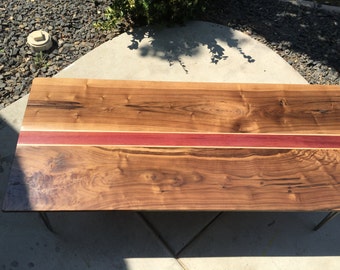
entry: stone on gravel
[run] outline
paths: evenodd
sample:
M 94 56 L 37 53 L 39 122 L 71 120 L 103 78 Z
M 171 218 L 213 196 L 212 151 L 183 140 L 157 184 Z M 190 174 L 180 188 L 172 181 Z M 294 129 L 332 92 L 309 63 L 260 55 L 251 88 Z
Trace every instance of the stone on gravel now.
M 2 84 L 0 82 L 0 104 L 2 108 L 13 102 L 17 99 L 28 93 L 31 82 L 35 76 L 52 76 L 71 63 L 94 48 L 96 43 L 98 45 L 105 42 L 109 39 L 102 30 L 94 29 L 93 23 L 102 18 L 102 14 L 105 8 L 111 4 L 112 0 L 103 0 L 99 1 L 100 5 L 96 5 L 94 0 L 76 0 L 72 1 L 60 0 L 50 1 L 44 0 L 34 1 L 12 0 L 1 0 L 0 5 L 0 67 Z M 33 53 L 26 42 L 28 34 L 39 29 L 47 31 L 55 41 L 54 46 L 40 57 Z M 20 87 L 14 95 L 12 90 L 21 85 L 25 78 L 29 80 L 24 84 L 25 88 Z M 84 40 L 86 33 L 91 33 L 90 40 Z M 85 48 L 78 46 L 84 41 L 88 44 Z M 116 29 L 112 33 L 119 33 Z M 48 67 L 44 66 L 44 62 L 46 65 L 48 60 Z

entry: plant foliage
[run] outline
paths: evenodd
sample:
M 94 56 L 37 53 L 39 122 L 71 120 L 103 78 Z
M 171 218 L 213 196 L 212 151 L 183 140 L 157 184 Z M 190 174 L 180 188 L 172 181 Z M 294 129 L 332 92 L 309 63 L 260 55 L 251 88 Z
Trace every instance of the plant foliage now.
M 106 30 L 112 28 L 116 28 L 118 24 L 125 20 L 131 21 L 135 24 L 139 25 L 163 23 L 164 24 L 171 24 L 182 23 L 186 20 L 196 18 L 205 11 L 207 0 L 114 0 L 110 6 L 106 10 L 104 14 L 104 20 L 95 23 L 95 27 Z

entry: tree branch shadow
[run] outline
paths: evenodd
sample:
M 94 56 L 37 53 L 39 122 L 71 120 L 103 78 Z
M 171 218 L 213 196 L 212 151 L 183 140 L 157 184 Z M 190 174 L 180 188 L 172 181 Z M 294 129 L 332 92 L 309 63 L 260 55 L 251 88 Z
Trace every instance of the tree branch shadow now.
M 187 74 L 189 70 L 183 58 L 186 57 L 194 57 L 202 53 L 202 47 L 208 50 L 210 57 L 210 62 L 216 65 L 221 61 L 226 61 L 229 56 L 226 47 L 223 43 L 226 43 L 229 48 L 236 48 L 241 55 L 250 63 L 254 63 L 255 59 L 250 55 L 243 51 L 241 45 L 241 41 L 234 37 L 234 34 L 232 30 L 226 27 L 218 28 L 218 26 L 197 21 L 193 21 L 188 23 L 184 26 L 176 28 L 176 32 L 171 28 L 159 26 L 151 27 L 144 27 L 128 32 L 131 37 L 131 44 L 127 47 L 131 50 L 138 50 L 141 57 L 157 57 L 162 60 L 168 61 L 170 66 L 177 62 Z

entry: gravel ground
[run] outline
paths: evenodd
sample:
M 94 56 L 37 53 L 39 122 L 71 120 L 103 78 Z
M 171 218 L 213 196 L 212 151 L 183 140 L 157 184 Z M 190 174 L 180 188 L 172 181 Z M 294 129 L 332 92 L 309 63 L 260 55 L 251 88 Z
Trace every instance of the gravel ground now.
M 0 109 L 5 107 L 29 92 L 31 82 L 34 77 L 47 77 L 52 76 L 91 50 L 104 42 L 113 38 L 123 30 L 117 30 L 106 32 L 94 28 L 93 23 L 101 18 L 104 10 L 109 4 L 111 0 L 56 0 L 52 1 L 44 0 L 1 0 L 0 5 Z M 208 9 L 203 19 L 213 22 L 223 24 L 244 32 L 267 45 L 279 54 L 299 72 L 311 84 L 340 84 L 340 14 L 303 7 L 276 0 L 214 0 Z M 28 34 L 38 29 L 42 29 L 50 33 L 54 40 L 54 45 L 47 53 L 39 54 L 31 52 L 26 42 Z
M 209 13 L 206 19 L 218 23 L 223 24 L 246 33 L 270 47 L 282 57 L 290 64 L 311 84 L 335 84 L 340 85 L 340 13 L 333 13 L 313 8 L 298 6 L 285 1 L 265 0 L 252 1 L 244 0 L 223 0 L 215 2 L 211 10 L 215 11 Z

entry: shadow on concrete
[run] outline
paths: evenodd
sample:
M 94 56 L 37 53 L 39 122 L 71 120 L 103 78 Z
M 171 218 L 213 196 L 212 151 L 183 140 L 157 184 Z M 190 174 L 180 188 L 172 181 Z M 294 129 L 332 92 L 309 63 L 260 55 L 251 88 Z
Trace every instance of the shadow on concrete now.
M 24 175 L 21 168 L 19 160 L 15 156 L 12 161 L 6 164 L 11 164 L 10 168 L 10 172 L 7 177 L 5 176 L 8 180 L 7 187 L 3 197 L 3 207 L 3 211 L 19 211 L 16 209 L 30 210 L 31 208 L 29 198 L 25 184 L 25 180 Z M 23 210 L 18 210 L 21 211 Z
M 0 116 L 0 181 L 0 198 L 1 206 L 5 195 L 6 191 L 8 187 L 8 180 L 11 167 L 12 169 L 12 176 L 18 181 L 13 181 L 12 185 L 13 191 L 15 190 L 20 181 L 22 181 L 23 177 L 18 160 L 14 158 L 18 137 L 18 132 Z M 25 189 L 21 189 L 20 195 L 16 198 L 19 202 L 25 200 L 27 203 L 27 194 Z M 28 210 L 30 205 L 27 205 Z
M 234 0 L 225 1 L 221 0 L 217 1 L 210 1 L 210 6 L 207 11 L 206 20 L 225 25 L 241 31 L 249 30 L 255 37 L 259 35 L 265 38 L 269 45 L 284 54 L 286 49 L 298 52 L 302 55 L 301 59 L 303 59 L 303 55 L 309 56 L 312 60 L 308 60 L 307 65 L 319 67 L 317 62 L 326 63 L 340 73 L 340 26 L 340 13 L 331 13 L 315 8 L 311 8 L 295 5 L 291 3 L 273 0 L 257 0 L 259 1 Z
M 131 45 L 128 46 L 129 49 L 139 51 L 140 56 L 145 57 L 150 56 L 159 58 L 168 61 L 171 67 L 175 62 L 179 63 L 185 72 L 188 73 L 189 71 L 183 59 L 184 56 L 191 57 L 199 54 L 201 47 L 206 47 L 210 54 L 210 59 L 211 63 L 215 64 L 228 59 L 228 54 L 222 44 L 219 43 L 223 42 L 226 43 L 229 48 L 236 48 L 243 57 L 250 63 L 254 63 L 256 60 L 250 55 L 243 51 L 240 45 L 240 41 L 235 36 L 231 29 L 224 27 L 223 31 L 214 29 L 214 26 L 209 26 L 208 24 L 201 22 L 188 22 L 188 24 L 181 27 L 176 26 L 176 31 L 173 31 L 171 27 L 159 26 L 147 27 L 136 29 L 127 33 L 127 34 L 131 36 Z M 185 26 L 195 24 L 196 23 L 197 29 L 192 31 L 185 30 Z M 142 42 L 146 38 L 151 41 L 146 44 Z M 204 32 L 204 36 L 199 30 L 199 29 Z M 208 27 L 208 31 L 204 28 Z
M 172 239 L 168 238 L 172 233 L 181 235 L 181 231 L 187 231 L 196 226 L 190 222 L 185 226 L 181 221 L 181 213 L 175 213 L 167 222 L 168 229 L 164 231 L 153 231 L 148 228 L 148 223 L 143 223 L 135 212 L 106 211 L 97 212 L 51 213 L 49 215 L 57 233 L 54 237 L 58 240 L 60 249 L 68 251 L 75 250 L 80 254 L 85 254 L 94 260 L 104 257 L 109 264 L 110 258 L 121 266 L 121 270 L 126 260 L 139 258 L 147 260 L 165 258 L 170 259 L 174 256 L 180 258 L 227 257 L 287 257 L 340 256 L 340 236 L 338 232 L 340 219 L 336 219 L 317 232 L 312 231 L 313 227 L 323 217 L 325 213 L 281 213 L 225 212 L 197 236 L 177 250 L 169 250 Z M 191 216 L 194 221 L 199 212 L 186 212 L 185 216 Z M 169 213 L 161 212 L 157 218 L 166 217 Z
M 340 256 L 340 236 L 337 232 L 340 223 L 340 219 L 335 219 L 317 232 L 313 231 L 313 227 L 324 217 L 324 213 L 299 213 L 241 212 L 225 212 L 204 232 L 189 246 L 178 255 L 181 257 L 195 257 L 199 256 L 208 257 L 235 257 L 288 256 L 292 257 L 321 256 Z

